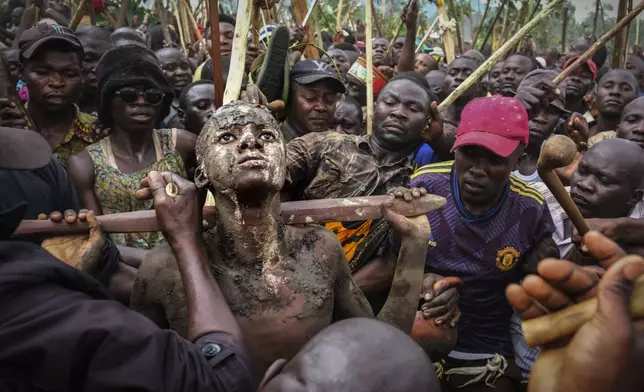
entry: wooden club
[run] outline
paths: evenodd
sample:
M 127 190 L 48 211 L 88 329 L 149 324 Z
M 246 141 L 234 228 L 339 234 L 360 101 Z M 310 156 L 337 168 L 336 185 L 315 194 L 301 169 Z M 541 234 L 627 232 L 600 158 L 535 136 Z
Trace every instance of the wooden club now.
M 582 236 L 590 230 L 582 215 L 562 183 L 554 171 L 554 169 L 567 166 L 572 163 L 577 152 L 577 147 L 573 140 L 563 135 L 554 135 L 544 142 L 537 164 L 537 169 L 540 177 L 571 220 Z
M 297 224 L 316 223 L 330 221 L 347 221 L 377 219 L 382 218 L 382 204 L 386 201 L 388 196 L 371 196 L 351 198 L 299 201 L 282 203 L 281 214 L 286 224 Z M 151 210 L 103 215 L 98 217 L 104 232 L 147 232 L 159 230 L 155 212 Z M 16 237 L 33 236 L 53 236 L 88 233 L 90 227 L 85 223 L 78 222 L 71 224 L 53 222 L 49 220 L 23 220 L 12 236 Z M 405 216 L 419 216 L 444 206 L 445 198 L 434 195 L 426 195 L 409 203 L 399 199 L 394 200 L 392 210 Z M 203 213 L 206 220 L 212 221 L 215 215 L 215 207 L 205 207 Z

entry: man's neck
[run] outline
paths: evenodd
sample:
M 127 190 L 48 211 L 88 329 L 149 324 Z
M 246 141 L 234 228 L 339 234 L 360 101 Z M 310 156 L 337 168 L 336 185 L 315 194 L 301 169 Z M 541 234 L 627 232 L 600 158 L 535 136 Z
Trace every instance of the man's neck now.
M 519 160 L 518 170 L 520 174 L 526 176 L 533 175 L 537 169 L 537 163 L 540 153 L 542 141 L 537 142 L 539 143 L 529 143 L 525 150 L 525 155 Z
M 373 135 L 369 137 L 369 143 L 372 150 L 376 158 L 380 163 L 385 164 L 389 164 L 397 162 L 408 156 L 414 152 L 420 146 L 416 146 L 404 148 L 400 148 L 391 150 L 387 148 L 382 146 L 378 140 Z
M 34 101 L 30 101 L 28 107 L 29 114 L 34 122 L 34 124 L 38 130 L 61 129 L 66 132 L 70 127 L 76 116 L 76 109 L 72 104 L 66 110 L 50 111 L 47 105 L 42 105 Z
M 96 104 L 95 105 L 96 100 L 95 91 L 90 91 L 88 90 L 83 93 L 83 98 L 77 103 L 81 111 L 85 113 L 93 113 L 97 111 Z
M 596 131 L 595 134 L 606 131 L 611 131 L 615 130 L 619 124 L 620 120 L 620 116 L 613 116 L 607 115 L 600 113 L 597 119 L 597 124 L 595 128 Z
M 454 123 L 458 124 L 461 118 L 461 114 L 464 108 L 470 100 L 459 99 L 447 108 L 446 115 L 446 119 Z
M 269 266 L 274 265 L 280 261 L 285 253 L 284 231 L 285 227 L 281 217 L 281 205 L 279 193 L 271 194 L 260 200 L 256 199 L 249 205 L 241 201 L 241 197 L 232 191 L 227 192 L 219 192 L 215 194 L 217 215 L 216 228 L 218 240 L 218 248 L 221 252 L 222 262 L 233 268 L 242 264 L 251 264 L 263 266 Z

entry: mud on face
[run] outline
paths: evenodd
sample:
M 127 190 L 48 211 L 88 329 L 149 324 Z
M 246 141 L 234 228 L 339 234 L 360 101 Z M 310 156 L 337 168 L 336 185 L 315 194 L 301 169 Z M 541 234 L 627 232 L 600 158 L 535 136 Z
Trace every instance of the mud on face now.
M 279 126 L 268 110 L 264 106 L 235 101 L 225 105 L 216 111 L 198 138 L 196 146 L 197 168 L 195 175 L 195 182 L 199 188 L 208 186 L 215 192 L 223 192 L 231 190 L 237 192 L 258 191 L 278 192 L 282 188 L 285 178 L 285 148 Z

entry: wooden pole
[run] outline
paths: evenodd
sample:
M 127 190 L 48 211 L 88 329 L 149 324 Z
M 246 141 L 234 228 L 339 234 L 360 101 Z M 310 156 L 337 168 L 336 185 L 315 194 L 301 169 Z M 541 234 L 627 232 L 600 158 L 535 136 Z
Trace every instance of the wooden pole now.
M 618 32 L 618 34 L 615 39 L 614 56 L 613 54 L 612 68 L 623 68 L 624 64 L 625 64 L 624 49 L 626 45 L 626 38 L 625 33 L 627 32 L 623 29 Z M 624 18 L 626 14 L 627 4 L 627 0 L 620 0 L 619 4 L 618 13 L 617 19 L 618 23 Z
M 454 2 L 453 0 L 446 0 L 448 1 L 449 9 L 449 13 L 451 14 L 451 18 L 453 18 L 455 22 L 455 26 L 457 41 L 460 53 L 463 54 L 464 52 L 462 39 L 461 34 L 460 25 Z
M 96 16 L 94 7 L 93 0 L 87 0 L 85 1 L 87 12 L 88 17 L 89 15 L 90 20 L 90 24 L 95 26 L 96 24 Z
M 480 34 L 480 32 L 483 27 L 485 20 L 487 17 L 490 7 L 492 0 L 487 0 L 486 6 L 481 20 L 475 36 L 472 43 L 472 47 L 474 48 L 476 47 L 476 43 Z
M 401 21 L 398 25 L 395 31 L 387 49 L 386 56 L 388 57 L 391 53 L 402 28 L 404 24 L 404 21 Z
M 636 17 L 640 13 L 644 10 L 644 0 L 636 6 L 630 13 L 623 18 L 605 34 L 601 37 L 582 55 L 573 63 L 559 74 L 553 81 L 554 84 L 559 84 L 564 80 L 579 66 L 583 64 L 594 55 L 594 53 L 607 43 L 606 42 L 615 36 Z
M 434 21 L 425 34 L 421 40 L 415 51 L 415 53 L 419 53 L 431 33 L 434 29 L 438 21 L 438 17 L 436 17 Z
M 342 16 L 343 4 L 343 0 L 339 0 L 338 5 L 338 7 L 336 19 L 336 32 L 342 31 Z
M 68 27 L 71 31 L 75 31 L 82 19 L 85 15 L 87 11 L 87 3 L 83 1 L 81 1 L 75 11 L 71 21 Z
M 179 2 L 178 0 L 174 0 L 173 2 L 174 14 L 176 25 L 178 32 L 182 49 L 186 49 L 186 42 L 184 36 L 184 31 L 182 25 L 180 10 L 179 6 Z
M 366 80 L 367 94 L 367 133 L 371 134 L 372 130 L 373 120 L 374 98 L 373 85 L 373 49 L 372 45 L 373 37 L 373 18 L 372 1 L 365 1 L 366 27 L 365 31 L 366 35 L 366 60 L 367 76 Z
M 507 4 L 509 0 L 503 0 L 503 2 L 501 6 L 497 12 L 488 32 L 485 37 L 484 41 L 479 49 L 483 50 L 489 39 L 491 35 L 494 31 L 495 26 L 503 10 Z
M 220 40 L 219 23 L 219 9 L 218 0 L 207 0 L 207 5 L 209 9 L 209 13 L 211 34 L 211 55 L 213 67 L 213 80 L 215 92 L 215 106 L 218 108 L 224 105 L 224 90 L 223 75 L 220 69 L 221 65 Z M 242 66 L 242 72 L 245 68 L 245 45 L 244 48 L 244 53 L 240 63 L 235 63 L 235 66 Z M 228 80 L 231 80 L 230 75 L 233 73 L 232 62 Z M 231 56 L 235 56 L 234 47 Z M 237 39 L 237 28 L 236 26 L 235 37 Z M 240 77 L 239 86 L 239 90 L 241 87 L 241 79 Z M 243 37 L 246 39 L 248 31 Z M 236 25 L 243 23 L 241 20 Z
M 624 48 L 624 60 L 625 62 L 629 52 L 629 42 L 630 38 L 631 24 L 629 24 L 626 29 L 626 36 Z M 633 0 L 628 0 L 628 13 L 632 12 L 633 6 Z
M 444 49 L 447 61 L 447 63 L 451 63 L 455 58 L 455 54 L 454 39 L 451 31 L 448 29 L 444 31 L 443 37 Z M 442 18 L 443 21 L 448 22 L 449 18 L 448 17 L 446 8 L 443 0 L 437 0 L 438 14 L 439 18 Z
M 247 47 L 247 39 L 250 28 L 253 10 L 253 0 L 239 0 L 237 9 L 235 33 L 231 55 L 231 64 L 223 100 L 224 104 L 238 99 L 240 95 L 242 82 L 245 71 L 245 62 Z M 220 57 L 214 57 L 220 52 L 215 53 L 215 43 L 213 39 L 213 66 L 215 60 Z M 219 35 L 216 36 L 217 43 L 219 39 Z M 217 0 L 209 0 L 213 3 Z M 218 75 L 218 72 L 213 73 Z M 215 29 L 213 28 L 213 35 Z
M 292 9 L 292 13 L 296 24 L 300 26 L 304 29 L 308 39 L 306 43 L 314 43 L 314 29 L 312 24 L 304 24 L 305 18 L 308 12 L 308 6 L 306 0 L 292 0 L 291 3 Z M 311 45 L 307 45 L 304 50 L 305 54 L 308 59 L 316 59 L 320 57 L 317 49 Z
M 562 44 L 561 53 L 565 53 L 566 51 L 566 37 L 568 21 L 568 7 L 564 5 L 562 12 L 563 21 L 562 22 Z
M 595 12 L 593 22 L 593 37 L 597 37 L 597 31 L 598 21 L 600 10 L 601 0 L 596 0 L 595 5 Z
M 635 41 L 634 45 L 639 45 L 640 29 L 640 19 L 638 18 L 636 22 L 636 32 Z
M 529 21 L 513 36 L 509 39 L 491 56 L 480 66 L 438 106 L 438 110 L 442 110 L 453 103 L 466 91 L 480 79 L 485 74 L 489 71 L 493 65 L 506 56 L 508 52 L 536 26 L 543 20 L 547 18 L 554 9 L 560 5 L 564 0 L 553 0 L 538 14 L 533 19 Z
M 378 20 L 376 20 L 375 27 L 379 37 L 384 37 L 384 36 L 381 29 L 380 28 L 380 21 Z M 376 8 L 374 5 L 373 0 L 368 0 L 371 4 L 372 10 L 375 10 Z M 383 24 L 384 22 L 384 14 L 383 16 Z M 376 19 L 377 19 L 377 15 L 376 14 Z
M 508 24 L 509 8 L 511 7 L 506 7 L 504 11 L 503 20 L 501 28 L 501 36 L 500 41 L 503 42 L 505 41 L 506 34 L 508 30 Z

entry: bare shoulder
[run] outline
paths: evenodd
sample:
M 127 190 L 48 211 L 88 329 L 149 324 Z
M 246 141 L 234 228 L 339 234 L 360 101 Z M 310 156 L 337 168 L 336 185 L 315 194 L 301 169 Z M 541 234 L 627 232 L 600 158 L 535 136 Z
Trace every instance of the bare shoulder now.
M 310 254 L 314 257 L 313 259 L 319 262 L 325 262 L 334 265 L 339 261 L 345 261 L 344 252 L 335 234 L 326 228 L 319 225 L 310 224 L 306 225 L 288 225 L 286 231 L 285 240 L 290 254 Z

